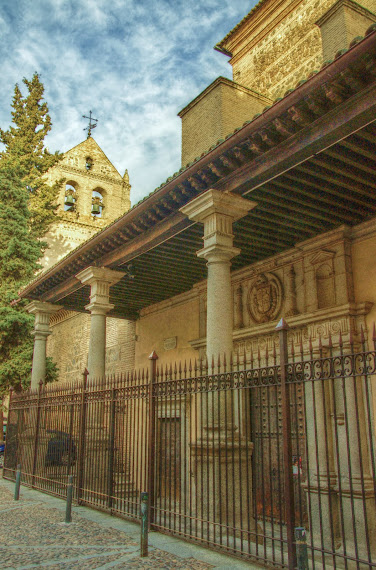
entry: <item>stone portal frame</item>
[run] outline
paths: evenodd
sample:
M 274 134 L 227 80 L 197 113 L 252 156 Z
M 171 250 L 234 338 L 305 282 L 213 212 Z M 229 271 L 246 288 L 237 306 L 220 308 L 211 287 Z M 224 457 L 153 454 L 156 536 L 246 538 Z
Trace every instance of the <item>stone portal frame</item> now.
M 156 418 L 157 422 L 156 431 L 156 438 L 159 437 L 159 431 L 158 420 L 169 419 L 175 419 L 180 420 L 180 440 L 181 444 L 180 453 L 180 458 L 186 458 L 185 464 L 181 459 L 180 471 L 181 479 L 180 493 L 182 498 L 186 492 L 188 495 L 190 490 L 189 480 L 191 473 L 191 462 L 190 443 L 193 437 L 193 427 L 191 424 L 191 412 L 192 406 L 190 401 L 188 401 L 189 395 L 185 395 L 184 401 L 177 402 L 176 400 L 171 398 L 163 399 L 160 402 L 156 401 Z M 155 446 L 158 447 L 158 438 Z M 189 502 L 189 497 L 187 494 L 187 499 Z M 197 397 L 197 395 L 193 395 L 192 397 Z M 188 481 L 188 487 L 185 486 Z

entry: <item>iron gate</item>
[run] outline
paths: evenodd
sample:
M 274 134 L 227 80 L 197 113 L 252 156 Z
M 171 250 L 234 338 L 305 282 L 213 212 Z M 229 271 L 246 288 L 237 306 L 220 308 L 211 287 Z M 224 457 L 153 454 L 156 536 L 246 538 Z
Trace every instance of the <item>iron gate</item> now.
M 42 387 L 37 391 L 11 394 L 4 476 L 14 480 L 16 465 L 21 464 L 23 484 L 60 496 L 66 496 L 68 475 L 75 475 L 75 501 L 138 521 L 140 491 L 149 491 L 151 527 L 239 556 L 282 567 L 295 567 L 294 527 L 305 527 L 310 567 L 375 567 L 375 463 L 371 391 L 375 366 L 375 351 L 367 351 L 363 332 L 357 350 L 351 335 L 345 348 L 340 336 L 335 350 L 330 338 L 324 348 L 319 342 L 315 353 L 311 342 L 306 354 L 301 346 L 299 355 L 287 354 L 288 331 L 282 327 L 278 346 L 268 355 L 255 361 L 251 355 L 238 354 L 229 362 L 198 362 L 181 365 L 157 366 L 157 355 L 152 356 L 148 370 L 91 383 L 86 372 L 81 383 Z

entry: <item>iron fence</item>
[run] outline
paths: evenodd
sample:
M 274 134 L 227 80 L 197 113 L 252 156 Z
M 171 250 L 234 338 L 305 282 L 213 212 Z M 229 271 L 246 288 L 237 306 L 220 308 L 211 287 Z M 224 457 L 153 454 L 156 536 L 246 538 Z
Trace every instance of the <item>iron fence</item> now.
M 107 378 L 97 382 L 90 381 L 86 370 L 80 383 L 40 387 L 38 391 L 11 394 L 4 476 L 14 480 L 17 463 L 22 465 L 22 483 L 64 498 L 70 474 L 75 478 L 74 498 L 77 503 L 91 506 L 134 520 L 140 520 L 139 503 L 140 492 L 148 490 L 150 505 L 149 519 L 152 528 L 269 565 L 291 568 L 296 566 L 295 527 L 305 528 L 309 568 L 375 568 L 376 531 L 374 419 L 372 415 L 372 384 L 375 371 L 375 351 L 368 351 L 363 332 L 356 347 L 350 334 L 345 347 L 340 335 L 335 349 L 330 338 L 325 347 L 321 344 L 287 348 L 288 332 L 282 325 L 278 343 L 263 355 L 237 354 L 228 362 L 224 359 L 209 363 L 200 361 L 178 365 L 158 365 L 156 354 L 151 355 L 149 369 L 124 376 Z

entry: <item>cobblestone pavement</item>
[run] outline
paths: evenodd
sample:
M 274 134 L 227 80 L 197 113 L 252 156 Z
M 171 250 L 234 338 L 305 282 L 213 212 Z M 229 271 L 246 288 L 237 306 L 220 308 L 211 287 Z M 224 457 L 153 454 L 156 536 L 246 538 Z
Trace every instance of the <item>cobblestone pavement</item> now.
M 74 570 L 141 569 L 145 568 L 166 569 L 181 569 L 204 570 L 214 568 L 250 568 L 254 566 L 221 556 L 227 561 L 213 564 L 199 559 L 206 556 L 204 549 L 192 546 L 191 550 L 195 552 L 194 556 L 187 555 L 191 546 L 176 540 L 169 552 L 153 546 L 149 546 L 149 557 L 140 559 L 137 528 L 122 521 L 83 507 L 74 507 L 71 524 L 64 523 L 64 501 L 22 487 L 19 502 L 14 501 L 13 494 L 14 484 L 0 478 L 0 570 L 24 570 L 39 567 L 44 567 L 49 570 Z M 130 533 L 113 527 L 126 525 Z M 89 519 L 96 518 L 104 522 L 97 522 Z M 77 511 L 82 512 L 86 516 L 81 516 Z M 209 552 L 214 558 L 219 556 Z M 105 524 L 109 518 L 111 523 Z M 149 536 L 157 536 L 157 532 Z

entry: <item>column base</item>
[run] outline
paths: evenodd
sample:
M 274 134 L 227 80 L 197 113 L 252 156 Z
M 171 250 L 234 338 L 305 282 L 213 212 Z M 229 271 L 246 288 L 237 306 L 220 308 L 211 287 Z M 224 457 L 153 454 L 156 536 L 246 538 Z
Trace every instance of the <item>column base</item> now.
M 209 539 L 220 544 L 225 537 L 234 539 L 239 538 L 246 541 L 262 543 L 262 539 L 257 530 L 253 510 L 251 458 L 253 450 L 253 443 L 242 440 L 232 432 L 227 431 L 227 436 L 219 428 L 211 430 L 211 435 L 216 437 L 205 437 L 190 444 L 192 461 L 191 473 L 193 481 L 194 497 L 192 503 L 194 512 L 193 516 L 203 524 Z

